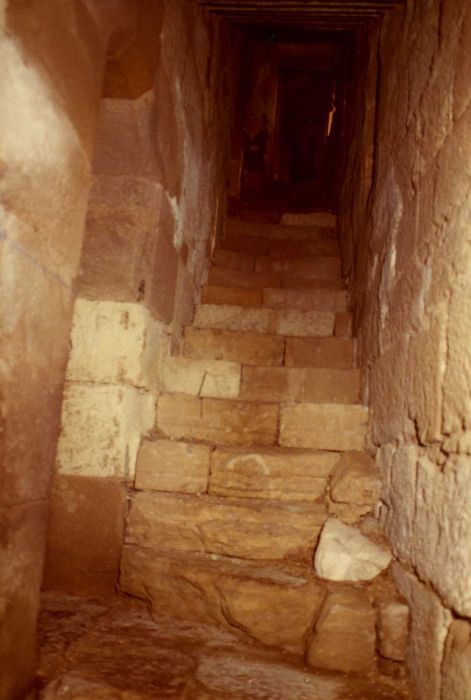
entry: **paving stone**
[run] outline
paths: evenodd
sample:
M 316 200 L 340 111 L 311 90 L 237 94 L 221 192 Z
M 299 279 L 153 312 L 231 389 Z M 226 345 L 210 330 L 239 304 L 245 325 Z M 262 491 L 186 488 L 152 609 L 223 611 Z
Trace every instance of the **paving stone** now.
M 273 272 L 279 274 L 285 274 L 294 275 L 308 279 L 318 278 L 319 279 L 337 279 L 341 277 L 341 262 L 340 257 L 335 256 L 325 257 L 327 256 L 292 258 L 277 258 L 269 256 L 256 257 L 255 266 L 255 271 L 260 272 Z
M 261 307 L 263 302 L 262 290 L 245 287 L 231 286 L 206 285 L 202 288 L 201 301 L 204 304 L 222 304 L 235 305 L 249 307 Z
M 195 552 L 251 559 L 278 560 L 288 558 L 309 561 L 320 530 L 326 518 L 325 504 L 292 503 L 286 504 L 263 500 L 218 498 L 213 496 L 197 496 L 151 492 L 139 492 L 133 496 L 126 532 L 126 543 L 163 551 Z
M 324 495 L 330 473 L 338 461 L 339 455 L 333 452 L 291 451 L 282 448 L 270 449 L 230 449 L 218 448 L 212 453 L 209 492 L 214 495 L 285 501 L 315 501 Z
M 408 641 L 410 615 L 408 606 L 404 603 L 400 601 L 395 601 L 379 606 L 378 615 L 378 628 L 379 652 L 383 657 L 397 661 L 404 661 L 406 657 Z
M 383 544 L 379 544 L 370 539 L 353 527 L 330 517 L 323 528 L 315 554 L 314 561 L 315 571 L 319 577 L 333 581 L 365 581 L 373 579 L 388 567 L 392 559 L 392 555 L 389 549 Z
M 281 286 L 281 276 L 274 273 L 266 273 L 232 269 L 224 267 L 216 267 L 212 266 L 209 271 L 208 280 L 208 284 L 218 286 L 249 287 L 259 289 L 266 287 L 277 287 Z
M 213 265 L 217 267 L 229 268 L 229 269 L 241 271 L 254 271 L 255 261 L 255 257 L 252 255 L 220 249 L 214 250 L 212 261 Z
M 308 337 L 331 336 L 333 331 L 334 316 L 332 312 L 312 311 L 284 310 L 266 309 L 268 308 L 253 309 L 237 306 L 204 304 L 197 306 L 195 315 L 194 326 L 198 328 L 218 328 L 229 330 L 249 331 L 263 333 L 272 333 L 280 335 Z
M 350 588 L 332 593 L 327 599 L 315 626 L 314 632 L 308 644 L 307 655 L 307 661 L 310 667 L 342 671 L 349 673 L 367 673 L 373 671 L 375 667 L 375 614 L 372 606 L 365 592 L 358 589 Z
M 280 444 L 285 446 L 342 451 L 352 449 L 363 449 L 365 441 L 368 418 L 368 409 L 363 406 L 356 405 L 303 403 L 301 404 L 290 404 L 281 407 Z
M 289 367 L 317 367 L 349 369 L 353 367 L 353 343 L 352 339 L 336 338 L 318 338 L 314 339 L 298 338 L 288 338 L 286 342 L 285 365 Z
M 194 396 L 222 398 L 237 398 L 240 390 L 241 368 L 239 364 L 222 360 L 202 359 L 193 359 L 182 357 L 168 357 L 161 370 L 161 383 L 163 391 L 187 394 Z
M 360 370 L 328 369 L 310 369 L 275 367 L 244 367 L 242 371 L 242 379 L 240 395 L 242 399 L 251 400 L 274 401 L 294 401 L 337 404 L 359 403 L 360 398 Z
M 278 418 L 278 408 L 275 404 L 242 402 L 220 399 L 199 398 L 182 395 L 163 394 L 158 398 L 156 428 L 166 436 L 175 439 L 193 439 L 225 445 L 273 445 L 276 441 Z
M 305 310 L 319 310 L 336 312 L 345 310 L 347 302 L 345 290 L 313 289 L 296 289 L 268 288 L 263 290 L 263 303 L 265 307 L 282 309 L 287 308 Z
M 246 365 L 279 365 L 283 364 L 284 340 L 277 336 L 246 332 L 228 331 L 216 329 L 198 329 L 190 327 L 185 330 L 185 339 L 184 354 L 189 357 L 196 358 L 203 358 L 232 361 L 236 361 Z
M 203 493 L 208 489 L 209 470 L 211 451 L 209 446 L 168 440 L 144 440 L 141 444 L 138 455 L 136 469 L 135 488 L 140 489 L 188 493 Z

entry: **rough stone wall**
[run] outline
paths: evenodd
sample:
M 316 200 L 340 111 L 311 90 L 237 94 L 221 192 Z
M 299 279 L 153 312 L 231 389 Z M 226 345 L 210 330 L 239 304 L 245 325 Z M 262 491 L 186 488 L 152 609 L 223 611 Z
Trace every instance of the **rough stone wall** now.
M 470 227 L 471 143 L 471 6 L 452 0 L 434 0 L 422 3 L 410 1 L 385 19 L 379 41 L 380 78 L 376 129 L 374 183 L 364 216 L 361 212 L 366 198 L 356 188 L 362 177 L 362 163 L 355 158 L 365 141 L 365 129 L 358 127 L 354 136 L 340 215 L 342 236 L 352 298 L 355 302 L 359 352 L 366 373 L 371 420 L 371 436 L 384 482 L 382 518 L 397 560 L 396 580 L 412 611 L 409 662 L 418 697 L 429 700 L 470 699 L 471 537 L 471 459 L 470 455 L 471 387 L 471 235 Z
M 159 388 L 162 360 L 179 349 L 183 324 L 189 324 L 207 270 L 210 246 L 219 226 L 225 197 L 227 153 L 236 84 L 237 41 L 226 23 L 209 16 L 187 0 L 146 1 L 139 4 L 132 31 L 112 38 L 100 109 L 84 246 L 82 252 L 79 297 L 76 303 L 62 415 L 44 587 L 82 594 L 101 594 L 114 590 L 117 578 L 127 499 L 126 485 L 133 481 L 138 444 L 155 423 L 155 401 Z

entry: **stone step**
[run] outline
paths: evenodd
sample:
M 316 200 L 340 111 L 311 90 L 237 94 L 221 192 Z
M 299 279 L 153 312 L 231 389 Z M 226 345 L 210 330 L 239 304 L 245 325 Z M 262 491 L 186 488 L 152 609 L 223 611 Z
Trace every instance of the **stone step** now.
M 341 265 L 341 258 L 337 256 L 327 256 L 291 258 L 266 256 L 255 257 L 255 266 L 253 269 L 257 272 L 272 272 L 278 274 L 283 274 L 292 276 L 296 276 L 307 279 L 340 279 L 342 274 Z
M 240 399 L 254 401 L 326 403 L 355 404 L 360 402 L 361 378 L 360 370 L 354 369 L 338 369 L 267 367 L 249 367 L 242 368 L 242 378 L 240 390 Z
M 340 460 L 340 454 L 333 452 L 321 452 L 309 450 L 297 450 L 282 448 L 220 448 L 215 449 L 211 456 L 209 483 L 209 493 L 217 496 L 262 499 L 281 501 L 316 501 L 324 496 L 330 475 Z
M 282 276 L 271 273 L 261 273 L 250 271 L 244 271 L 223 267 L 219 267 L 212 265 L 209 271 L 208 280 L 209 285 L 250 288 L 259 289 L 265 287 L 278 287 L 282 286 Z
M 201 301 L 205 304 L 222 304 L 256 308 L 262 307 L 282 309 L 317 310 L 343 312 L 347 311 L 347 294 L 345 290 L 318 289 L 296 289 L 264 288 L 256 289 L 233 286 L 205 285 L 202 289 Z
M 157 407 L 156 428 L 163 436 L 174 439 L 195 440 L 215 444 L 248 446 L 252 445 L 265 446 L 274 445 L 277 441 L 279 406 L 273 403 L 255 403 L 244 401 L 195 397 L 182 394 L 163 394 L 158 397 Z
M 334 238 L 307 238 L 303 240 L 295 239 L 283 239 L 274 240 L 267 237 L 226 233 L 222 242 L 222 249 L 237 252 L 241 252 L 261 256 L 293 257 L 322 256 L 339 255 L 340 251 L 338 241 Z
M 248 332 L 230 331 L 215 329 L 201 329 L 188 326 L 185 330 L 184 356 L 191 358 L 224 360 L 238 362 L 246 365 L 269 366 L 280 366 L 284 364 L 289 367 L 349 369 L 354 367 L 353 339 L 349 338 L 283 338 L 279 336 Z
M 227 305 L 203 304 L 196 307 L 195 318 L 193 324 L 195 328 L 209 328 L 242 331 L 247 331 L 287 336 L 308 337 L 324 337 L 333 335 L 335 319 L 335 313 L 328 311 L 311 311 L 258 308 L 248 308 L 240 306 Z
M 337 239 L 335 228 L 334 224 L 324 225 L 307 225 L 279 224 L 257 221 L 248 221 L 235 218 L 227 218 L 225 226 L 225 235 L 229 236 L 250 236 L 260 238 L 266 238 L 270 240 L 308 240 L 312 241 L 333 240 Z
M 221 498 L 209 495 L 192 495 L 141 491 L 133 496 L 127 523 L 126 543 L 162 551 L 204 553 L 253 560 L 291 560 L 309 564 L 322 527 L 327 519 L 327 512 L 324 504 L 303 502 L 283 503 L 274 501 L 238 498 Z
M 241 364 L 223 360 L 201 359 L 195 359 L 177 356 L 179 357 L 170 357 L 163 363 L 160 374 L 161 389 L 166 392 L 180 393 L 193 396 L 234 399 L 239 398 L 241 381 Z
M 283 446 L 309 448 L 325 450 L 345 451 L 350 450 L 362 450 L 365 446 L 368 418 L 368 407 L 357 405 L 300 403 L 282 405 L 280 409 L 280 428 L 279 443 Z
M 149 602 L 153 617 L 158 620 L 167 617 L 216 624 L 245 634 L 262 644 L 282 648 L 291 653 L 303 655 L 306 638 L 320 612 L 325 595 L 323 585 L 309 572 L 288 573 L 266 563 L 206 554 L 196 554 L 189 552 L 168 554 L 152 548 L 147 543 L 142 547 L 127 543 L 122 550 L 120 588 L 127 593 Z
M 283 364 L 285 345 L 285 339 L 279 336 L 258 334 L 258 333 L 187 327 L 185 333 L 184 356 L 192 358 L 210 359 L 234 361 L 249 365 L 269 366 L 273 365 L 278 366 Z M 302 357 L 302 348 L 298 349 L 294 347 L 290 354 L 293 362 Z

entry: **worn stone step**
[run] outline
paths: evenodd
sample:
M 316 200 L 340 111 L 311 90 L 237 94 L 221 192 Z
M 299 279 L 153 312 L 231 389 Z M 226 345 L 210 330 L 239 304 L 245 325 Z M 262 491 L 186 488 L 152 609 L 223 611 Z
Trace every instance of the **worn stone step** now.
M 201 303 L 206 304 L 215 304 L 236 305 L 244 307 L 248 307 L 257 308 L 263 306 L 263 290 L 260 288 L 253 288 L 233 286 L 211 285 L 204 285 L 201 291 Z
M 222 249 L 227 250 L 252 254 L 259 256 L 297 257 L 314 256 L 322 256 L 339 255 L 339 246 L 338 241 L 334 238 L 307 238 L 303 240 L 293 239 L 278 240 L 260 236 L 241 235 L 226 233 L 222 242 Z
M 257 308 L 261 307 L 281 309 L 319 310 L 343 312 L 347 310 L 347 294 L 345 290 L 318 289 L 297 289 L 265 288 L 255 289 L 235 286 L 205 285 L 202 289 L 201 302 L 205 304 L 217 304 L 236 305 L 251 308 Z
M 120 590 L 149 602 L 153 616 L 159 620 L 168 616 L 186 621 L 195 620 L 205 623 L 214 623 L 245 634 L 263 644 L 282 648 L 292 653 L 303 655 L 307 635 L 320 611 L 325 595 L 323 585 L 309 573 L 290 574 L 266 563 L 230 558 L 212 554 L 197 554 L 189 552 L 166 554 L 147 545 L 142 547 L 127 543 L 122 550 Z
M 225 235 L 229 236 L 250 236 L 260 238 L 266 238 L 270 240 L 283 240 L 287 239 L 300 241 L 305 240 L 317 241 L 322 240 L 336 240 L 337 237 L 334 225 L 296 225 L 273 223 L 257 221 L 250 221 L 234 218 L 227 218 L 225 226 Z
M 288 336 L 309 337 L 320 337 L 331 336 L 333 332 L 335 319 L 334 313 L 329 311 L 311 311 L 258 308 L 247 308 L 239 306 L 205 304 L 197 306 L 193 325 L 197 328 L 209 328 L 231 330 L 248 331 Z
M 288 367 L 305 367 L 303 368 L 317 367 L 347 369 L 354 367 L 354 346 L 352 338 L 287 338 L 284 364 Z
M 251 272 L 255 270 L 255 256 L 251 254 L 239 252 L 235 252 L 219 248 L 214 251 L 212 258 L 212 265 L 216 267 L 221 267 L 234 270 Z
M 281 337 L 274 335 L 263 335 L 258 333 L 187 327 L 185 331 L 185 337 L 184 352 L 185 356 L 193 358 L 206 358 L 240 362 L 247 365 L 274 366 L 283 365 L 284 349 L 285 340 Z M 294 362 L 301 354 L 295 348 L 290 352 Z
M 341 451 L 364 449 L 365 445 L 368 417 L 368 407 L 359 405 L 325 404 L 304 403 L 296 404 L 282 404 L 280 411 L 280 429 L 279 444 L 284 446 Z
M 193 396 L 234 399 L 239 398 L 241 378 L 241 364 L 222 360 L 204 359 L 192 359 L 184 357 L 169 357 L 162 366 L 160 374 L 161 387 L 163 391 L 187 394 Z
M 242 368 L 242 378 L 240 392 L 240 398 L 251 401 L 299 402 L 355 404 L 360 402 L 361 377 L 359 369 L 288 368 L 284 367 L 249 367 Z
M 225 448 L 219 447 L 214 450 L 211 456 L 211 462 L 209 482 L 209 493 L 218 496 L 290 501 L 316 501 L 324 496 L 330 475 L 340 460 L 340 453 L 305 450 L 296 450 L 284 448 Z
M 277 437 L 279 407 L 272 403 L 255 403 L 244 401 L 194 397 L 181 394 L 164 394 L 159 395 L 157 406 L 156 428 L 163 436 L 174 439 L 183 439 L 196 440 L 224 445 L 275 445 Z
M 207 495 L 191 495 L 142 491 L 133 496 L 127 523 L 126 543 L 158 550 L 214 554 L 253 560 L 290 560 L 308 563 L 312 560 L 313 552 L 322 527 L 328 518 L 324 503 L 284 503 L 272 501 L 240 498 L 223 498 Z
M 282 276 L 269 272 L 265 273 L 232 269 L 225 267 L 219 267 L 212 265 L 209 271 L 208 280 L 208 285 L 214 285 L 234 287 L 247 287 L 257 289 L 265 287 L 278 287 L 282 285 Z
M 256 257 L 254 270 L 257 272 L 273 272 L 277 274 L 282 274 L 296 276 L 307 279 L 340 279 L 342 274 L 341 269 L 341 259 L 337 256 L 327 256 L 292 258 L 264 256 Z

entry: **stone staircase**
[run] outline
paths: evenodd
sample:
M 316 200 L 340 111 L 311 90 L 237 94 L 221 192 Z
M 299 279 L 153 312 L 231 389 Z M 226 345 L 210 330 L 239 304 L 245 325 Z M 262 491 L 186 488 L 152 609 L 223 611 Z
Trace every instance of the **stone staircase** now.
M 193 325 L 186 329 L 183 357 L 170 357 L 164 366 L 154 435 L 141 443 L 121 565 L 120 590 L 149 601 L 155 618 L 172 617 L 219 624 L 238 630 L 258 642 L 301 656 L 313 667 L 359 672 L 375 670 L 378 651 L 393 664 L 402 661 L 407 610 L 398 600 L 385 569 L 390 560 L 371 512 L 379 496 L 379 480 L 372 459 L 364 452 L 368 414 L 361 402 L 361 375 L 355 367 L 353 339 L 334 226 L 296 226 L 228 220 L 222 247 L 215 252 L 208 280 L 195 313 Z M 358 559 L 350 562 L 349 536 Z M 373 565 L 372 573 L 364 574 L 361 562 Z

